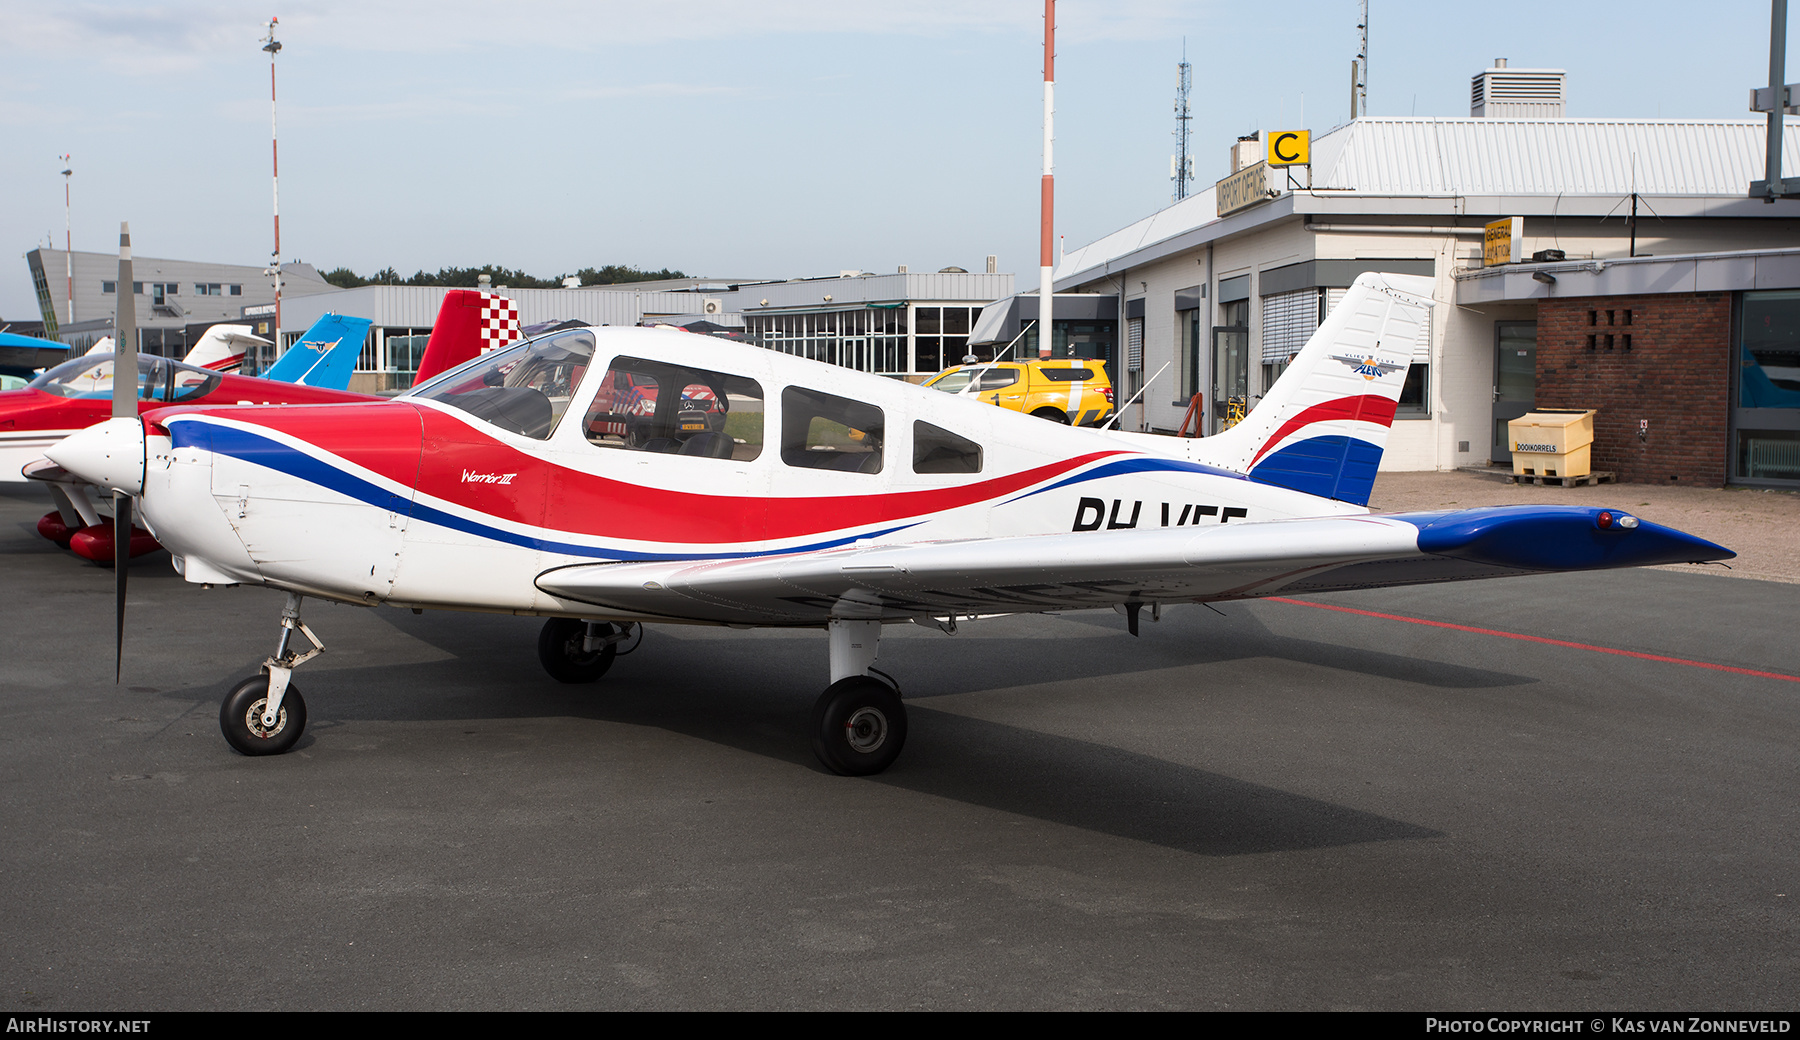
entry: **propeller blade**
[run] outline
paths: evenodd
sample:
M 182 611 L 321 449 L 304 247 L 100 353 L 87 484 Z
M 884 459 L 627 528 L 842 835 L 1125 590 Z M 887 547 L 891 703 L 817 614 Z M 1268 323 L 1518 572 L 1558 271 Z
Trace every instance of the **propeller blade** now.
M 132 496 L 116 490 L 113 495 L 114 514 L 114 553 L 116 629 L 115 684 L 122 679 L 122 650 L 126 596 L 132 532 Z

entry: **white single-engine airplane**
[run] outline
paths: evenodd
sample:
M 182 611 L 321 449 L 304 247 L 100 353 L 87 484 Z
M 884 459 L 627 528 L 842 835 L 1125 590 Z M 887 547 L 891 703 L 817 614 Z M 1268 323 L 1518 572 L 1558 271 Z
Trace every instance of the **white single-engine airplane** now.
M 915 621 L 946 629 L 983 615 L 1117 607 L 1136 631 L 1141 609 L 1166 605 L 1546 572 L 1726 559 L 1730 550 L 1615 510 L 1544 506 L 1373 516 L 1365 508 L 1431 288 L 1428 278 L 1364 274 L 1248 419 L 1203 441 L 1055 426 L 1026 415 L 780 353 L 669 331 L 593 327 L 556 332 L 478 357 L 390 402 L 296 407 L 171 407 L 93 427 L 50 449 L 56 462 L 91 482 L 138 497 L 144 519 L 189 583 L 264 585 L 289 592 L 277 652 L 224 700 L 220 722 L 229 742 L 247 755 L 292 748 L 306 721 L 291 670 L 323 649 L 299 616 L 305 595 L 355 604 L 509 612 L 547 617 L 537 648 L 548 673 L 565 683 L 597 680 L 634 627 L 653 622 L 826 628 L 831 680 L 813 711 L 813 747 L 838 774 L 873 775 L 896 760 L 908 731 L 898 690 L 872 670 L 883 624 Z

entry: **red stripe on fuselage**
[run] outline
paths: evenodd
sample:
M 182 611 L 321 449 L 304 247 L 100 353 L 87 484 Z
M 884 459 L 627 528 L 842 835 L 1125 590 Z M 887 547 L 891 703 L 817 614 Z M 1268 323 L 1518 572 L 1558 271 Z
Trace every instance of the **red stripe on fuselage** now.
M 454 416 L 426 407 L 398 401 L 343 408 L 268 409 L 213 413 L 284 433 L 428 496 L 499 519 L 557 532 L 646 542 L 711 544 L 790 539 L 916 518 L 998 498 L 1067 473 L 1098 460 L 1131 452 L 1101 451 L 978 482 L 951 487 L 844 496 L 778 497 L 711 495 L 669 490 L 610 478 L 562 466 L 511 447 Z M 596 454 L 632 463 L 664 459 L 671 467 L 722 465 L 715 461 L 594 447 Z M 869 485 L 868 475 L 844 474 L 845 484 Z M 780 465 L 779 460 L 767 456 L 749 465 Z
M 1251 462 L 1252 466 L 1289 434 L 1298 429 L 1316 422 L 1343 419 L 1366 421 L 1390 428 L 1397 409 L 1397 402 L 1380 395 L 1364 395 L 1356 397 L 1337 399 L 1307 408 L 1289 420 L 1263 445 Z

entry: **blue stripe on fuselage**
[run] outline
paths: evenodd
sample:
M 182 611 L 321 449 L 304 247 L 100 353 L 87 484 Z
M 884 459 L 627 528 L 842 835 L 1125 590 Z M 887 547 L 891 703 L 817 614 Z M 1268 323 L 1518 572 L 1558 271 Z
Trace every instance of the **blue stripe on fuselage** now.
M 667 561 L 747 558 L 832 549 L 863 539 L 879 537 L 917 525 L 912 523 L 848 535 L 804 545 L 756 551 L 716 551 L 689 553 L 655 553 L 584 545 L 524 535 L 465 518 L 396 495 L 379 486 L 270 438 L 232 427 L 179 418 L 168 423 L 173 447 L 192 446 L 242 460 L 301 479 L 378 508 L 409 515 L 413 519 L 512 545 L 561 554 L 622 561 Z
M 1103 463 L 1085 472 L 1068 477 L 1053 484 L 1019 495 L 1004 504 L 1009 504 L 1056 489 L 1097 479 L 1134 473 L 1175 472 L 1195 473 L 1239 480 L 1247 479 L 1244 475 L 1230 470 L 1186 461 L 1145 456 Z

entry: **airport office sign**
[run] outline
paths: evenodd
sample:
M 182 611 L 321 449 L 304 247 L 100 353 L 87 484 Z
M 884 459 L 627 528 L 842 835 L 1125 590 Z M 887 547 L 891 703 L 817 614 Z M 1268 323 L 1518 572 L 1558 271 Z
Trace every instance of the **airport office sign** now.
M 1257 162 L 1217 182 L 1216 187 L 1217 212 L 1221 218 L 1268 199 L 1267 180 L 1268 163 Z

